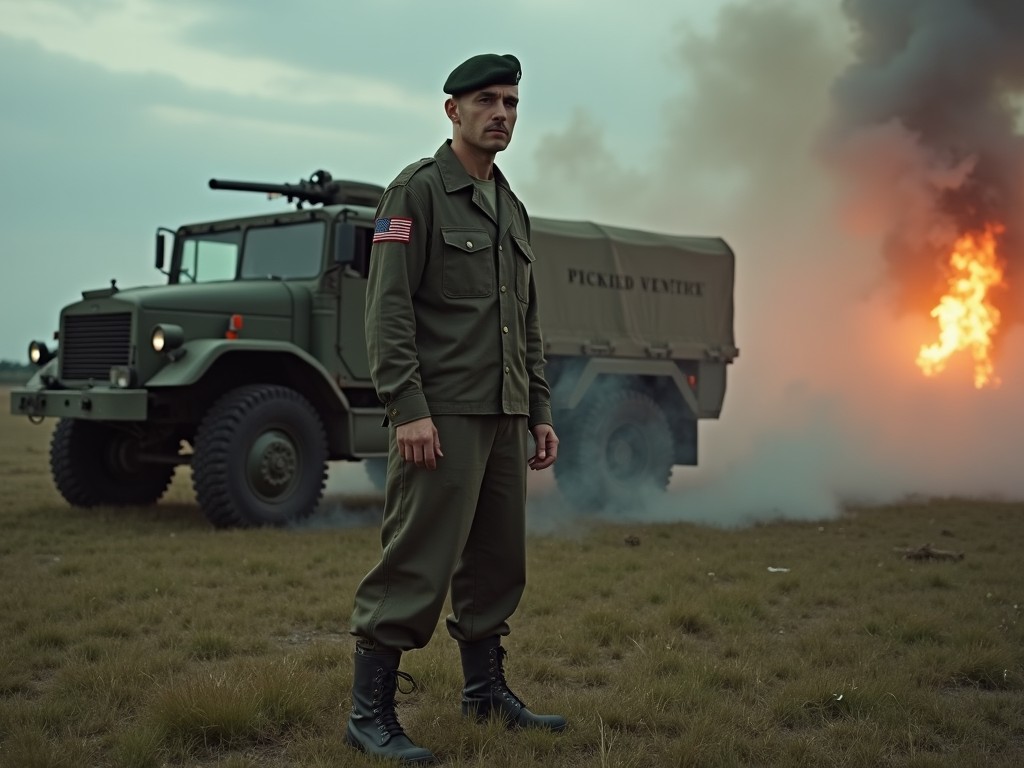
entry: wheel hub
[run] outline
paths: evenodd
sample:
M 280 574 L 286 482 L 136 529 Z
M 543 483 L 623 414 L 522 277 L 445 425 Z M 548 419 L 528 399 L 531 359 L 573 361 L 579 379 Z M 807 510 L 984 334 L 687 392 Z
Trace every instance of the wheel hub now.
M 636 425 L 623 425 L 614 431 L 608 440 L 606 453 L 609 472 L 618 479 L 626 479 L 633 478 L 642 473 L 648 462 L 648 448 L 642 432 Z
M 298 452 L 294 443 L 287 434 L 278 430 L 271 430 L 261 435 L 253 444 L 248 457 L 247 472 L 250 485 L 256 494 L 267 500 L 276 500 L 287 495 L 295 484 L 299 462 Z
M 139 470 L 140 464 L 138 457 L 140 450 L 140 446 L 137 441 L 132 440 L 124 436 L 114 437 L 107 449 L 108 458 L 106 464 L 114 476 L 133 474 Z

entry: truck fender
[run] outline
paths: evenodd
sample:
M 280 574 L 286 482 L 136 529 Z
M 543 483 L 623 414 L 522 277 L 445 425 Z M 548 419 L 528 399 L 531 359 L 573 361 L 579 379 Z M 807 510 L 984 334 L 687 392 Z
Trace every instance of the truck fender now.
M 592 358 L 585 365 L 572 387 L 560 388 L 552 394 L 552 406 L 557 409 L 572 409 L 578 406 L 598 376 L 605 375 L 627 377 L 644 376 L 668 378 L 673 381 L 683 399 L 694 414 L 699 413 L 698 402 L 694 392 L 675 363 L 670 360 L 651 360 Z
M 151 388 L 188 386 L 198 382 L 219 359 L 227 355 L 243 353 L 260 353 L 271 352 L 287 354 L 299 360 L 319 375 L 341 401 L 346 400 L 337 385 L 316 358 L 290 342 L 282 341 L 231 339 L 198 339 L 186 343 L 176 351 L 167 355 L 173 358 L 144 385 Z
M 58 372 L 58 356 L 55 354 L 53 358 L 36 370 L 33 373 L 29 380 L 24 386 L 29 389 L 44 389 L 48 387 L 47 379 L 56 380 Z

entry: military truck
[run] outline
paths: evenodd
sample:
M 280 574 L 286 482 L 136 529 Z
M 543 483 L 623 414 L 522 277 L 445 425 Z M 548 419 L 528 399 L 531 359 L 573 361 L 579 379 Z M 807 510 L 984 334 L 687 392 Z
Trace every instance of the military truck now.
M 383 408 L 372 388 L 364 339 L 363 316 L 376 204 L 384 190 L 377 185 L 339 181 L 320 171 L 293 185 L 210 180 L 210 188 L 264 193 L 297 204 L 294 209 L 157 230 L 156 266 L 167 278 L 161 285 L 123 289 L 116 285 L 88 291 L 61 311 L 55 346 L 32 341 L 29 358 L 38 368 L 28 384 L 11 392 L 11 411 L 37 421 L 56 416 L 49 460 L 55 485 L 69 505 L 152 505 L 165 493 L 177 465 L 190 464 L 197 502 L 215 527 L 283 525 L 311 515 L 322 498 L 330 460 L 363 461 L 379 487 L 386 471 L 387 436 Z M 534 218 L 532 245 L 555 423 L 562 442 L 554 471 L 560 491 L 581 510 L 630 508 L 641 501 L 643 489 L 664 490 L 674 466 L 697 464 L 699 419 L 719 418 L 724 400 L 727 367 L 738 355 L 733 336 L 733 253 L 723 239 L 674 236 L 577 222 Z

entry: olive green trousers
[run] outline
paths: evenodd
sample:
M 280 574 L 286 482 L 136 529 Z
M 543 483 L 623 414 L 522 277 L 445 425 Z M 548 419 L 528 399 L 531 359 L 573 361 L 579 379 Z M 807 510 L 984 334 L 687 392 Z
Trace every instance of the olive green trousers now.
M 398 451 L 394 430 L 391 426 L 385 506 L 381 532 L 382 557 L 357 587 L 350 632 L 360 639 L 401 651 L 424 647 L 434 631 L 450 588 L 452 613 L 447 618 L 448 631 L 455 640 L 470 642 L 510 632 L 507 621 L 517 607 L 525 586 L 525 514 L 528 426 L 526 416 L 485 416 L 434 415 L 443 454 L 433 471 L 403 460 Z

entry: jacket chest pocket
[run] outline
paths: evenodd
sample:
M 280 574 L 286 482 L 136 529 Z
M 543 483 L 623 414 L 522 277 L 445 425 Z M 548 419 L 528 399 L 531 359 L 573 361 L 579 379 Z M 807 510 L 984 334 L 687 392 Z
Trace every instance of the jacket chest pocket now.
M 516 274 L 516 292 L 519 300 L 525 303 L 529 302 L 529 288 L 533 264 L 535 256 L 528 241 L 524 238 L 513 236 L 517 258 L 515 266 Z
M 495 269 L 491 237 L 485 230 L 442 228 L 443 248 L 442 289 L 445 296 L 451 298 L 478 298 L 490 296 L 494 291 Z

